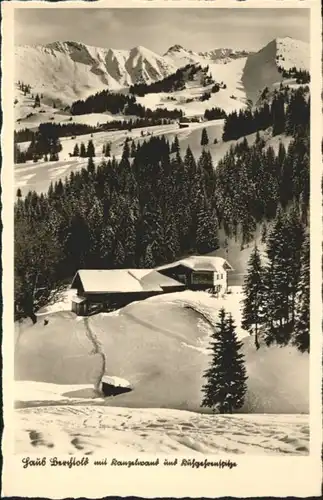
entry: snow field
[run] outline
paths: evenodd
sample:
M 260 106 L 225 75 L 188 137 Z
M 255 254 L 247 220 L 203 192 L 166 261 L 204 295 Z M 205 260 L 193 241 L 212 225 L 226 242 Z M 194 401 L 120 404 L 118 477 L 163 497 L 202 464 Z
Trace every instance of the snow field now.
M 144 453 L 184 456 L 188 454 L 197 458 L 202 455 L 244 454 L 253 455 L 307 455 L 309 451 L 309 432 L 308 417 L 301 415 L 237 415 L 233 416 L 215 415 L 202 415 L 191 412 L 161 409 L 108 408 L 95 406 L 49 406 L 45 408 L 30 408 L 17 411 L 16 453 L 23 454 L 41 453 L 42 455 L 59 454 L 88 454 L 108 457 L 125 452 L 128 456 Z
M 242 339 L 248 377 L 248 393 L 243 411 L 250 413 L 308 413 L 308 374 L 309 360 L 307 354 L 302 354 L 292 347 L 267 347 L 263 345 L 257 352 L 253 339 L 241 329 L 241 293 L 233 293 L 220 300 L 211 298 L 205 293 L 188 291 L 149 299 L 128 305 L 116 314 L 99 314 L 86 319 L 77 318 L 72 312 L 63 311 L 41 316 L 34 327 L 28 321 L 16 326 L 15 376 L 17 381 L 27 381 L 63 385 L 79 385 L 78 389 L 65 392 L 66 398 L 88 398 L 94 396 L 83 392 L 83 384 L 93 387 L 102 369 L 102 357 L 98 354 L 92 354 L 93 350 L 87 331 L 91 331 L 99 340 L 106 358 L 105 376 L 126 379 L 134 390 L 111 398 L 105 398 L 103 405 L 142 408 L 149 407 L 166 408 L 208 412 L 200 407 L 204 372 L 210 361 L 208 348 L 209 336 L 212 330 L 211 324 L 216 321 L 219 310 L 223 307 L 232 314 L 236 324 L 238 336 Z M 295 386 L 295 377 L 301 382 Z M 49 321 L 45 327 L 43 318 Z M 37 357 L 37 363 L 32 362 Z

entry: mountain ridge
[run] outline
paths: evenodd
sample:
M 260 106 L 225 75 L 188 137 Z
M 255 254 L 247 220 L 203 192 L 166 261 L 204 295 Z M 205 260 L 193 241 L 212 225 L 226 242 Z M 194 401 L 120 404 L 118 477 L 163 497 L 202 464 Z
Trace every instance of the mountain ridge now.
M 22 45 L 16 47 L 15 55 L 17 80 L 30 85 L 34 92 L 44 94 L 49 101 L 59 101 L 66 106 L 76 100 L 86 98 L 90 95 L 107 89 L 118 92 L 127 92 L 130 86 L 140 83 L 150 84 L 161 80 L 175 73 L 178 69 L 190 64 L 209 67 L 210 77 L 217 82 L 223 82 L 229 87 L 224 105 L 229 111 L 235 105 L 232 99 L 236 100 L 238 108 L 249 99 L 255 102 L 263 88 L 283 81 L 282 70 L 287 70 L 295 66 L 301 69 L 309 69 L 309 46 L 304 42 L 288 37 L 273 39 L 257 52 L 227 48 L 217 48 L 202 52 L 193 52 L 178 44 L 171 46 L 164 55 L 160 55 L 141 45 L 127 49 L 118 49 L 97 47 L 74 41 L 56 41 L 43 45 Z

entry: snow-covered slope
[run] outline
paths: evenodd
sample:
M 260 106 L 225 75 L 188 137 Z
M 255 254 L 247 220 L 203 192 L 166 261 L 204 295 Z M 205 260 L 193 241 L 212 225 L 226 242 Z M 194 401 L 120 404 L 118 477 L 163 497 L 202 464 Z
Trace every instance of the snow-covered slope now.
M 250 54 L 247 59 L 243 72 L 242 81 L 248 98 L 254 102 L 258 100 L 259 94 L 266 86 L 270 88 L 278 82 L 283 81 L 282 70 L 288 70 L 294 67 L 301 70 L 310 70 L 310 49 L 308 44 L 301 41 L 287 37 L 285 38 L 278 38 L 272 41 L 258 52 L 254 54 Z
M 309 455 L 309 427 L 307 415 L 203 415 L 192 412 L 164 409 L 105 408 L 96 406 L 55 406 L 56 398 L 48 391 L 47 406 L 21 409 L 16 411 L 17 422 L 15 436 L 16 453 L 29 455 L 36 453 L 44 455 L 52 454 L 54 448 L 57 455 L 96 455 L 101 458 L 104 449 L 104 456 L 125 453 L 125 455 L 146 453 L 167 455 L 188 454 L 199 460 L 204 459 L 205 454 L 213 455 L 239 455 L 244 453 L 255 455 Z M 34 388 L 36 383 L 26 382 L 21 386 L 21 390 L 25 395 L 40 388 Z M 61 385 L 56 390 L 63 389 Z
M 185 155 L 188 145 L 197 159 L 202 153 L 201 138 L 202 128 L 207 128 L 210 143 L 207 147 L 211 154 L 215 167 L 218 162 L 237 141 L 222 142 L 222 136 L 224 119 L 197 123 L 192 123 L 188 129 L 181 129 L 175 124 L 156 126 L 134 129 L 130 132 L 120 131 L 100 132 L 94 133 L 92 138 L 90 133 L 73 138 L 67 137 L 61 139 L 62 148 L 59 161 L 44 163 L 43 159 L 35 163 L 31 162 L 15 165 L 15 189 L 20 188 L 24 196 L 31 190 L 38 192 L 47 192 L 51 181 L 54 182 L 69 175 L 71 171 L 77 171 L 87 165 L 87 159 L 71 157 L 68 155 L 73 152 L 75 144 L 87 144 L 90 139 L 94 142 L 96 154 L 95 163 L 99 164 L 102 158 L 101 156 L 103 144 L 110 141 L 112 153 L 117 159 L 121 159 L 125 139 L 129 138 L 137 144 L 141 143 L 151 135 L 158 136 L 164 135 L 171 143 L 177 135 L 182 155 Z M 265 140 L 267 146 L 272 146 L 277 153 L 281 141 L 287 148 L 291 138 L 280 135 L 273 137 L 270 130 L 260 132 L 260 136 Z M 97 121 L 106 122 L 110 116 L 93 114 L 73 117 L 73 121 L 95 125 Z M 61 118 L 61 123 L 67 123 L 68 117 L 58 114 L 54 116 L 58 122 Z M 247 136 L 248 144 L 253 144 L 256 138 L 256 133 Z M 19 123 L 19 128 L 30 127 L 31 122 L 23 121 Z M 22 151 L 27 149 L 29 142 L 18 144 Z M 241 242 L 237 242 L 236 246 L 239 252 Z M 213 144 L 215 138 L 217 143 Z M 150 94 L 156 97 L 157 94 Z M 242 142 L 242 138 L 237 142 Z
M 310 71 L 310 46 L 305 42 L 288 37 L 283 38 L 276 38 L 276 57 L 277 65 L 283 69 L 288 70 L 294 67 L 305 70 Z
M 128 51 L 93 47 L 74 42 L 55 42 L 44 46 L 20 46 L 16 48 L 15 65 L 16 79 L 30 85 L 35 92 L 42 92 L 47 97 L 69 103 L 79 98 L 83 98 L 100 90 L 108 88 L 112 90 L 117 90 L 140 81 L 149 83 L 163 78 L 177 70 L 171 62 L 143 47 L 139 46 Z
M 84 391 L 84 385 L 96 386 L 102 374 L 102 366 L 106 366 L 104 375 L 126 379 L 134 390 L 96 402 L 101 405 L 140 408 L 170 408 L 200 412 L 203 380 L 203 374 L 209 365 L 210 359 L 209 345 L 210 323 L 217 320 L 219 309 L 223 307 L 232 314 L 237 326 L 237 332 L 243 343 L 248 379 L 248 391 L 243 412 L 252 413 L 308 413 L 308 390 L 309 362 L 308 355 L 299 353 L 294 347 L 267 347 L 263 345 L 257 352 L 253 340 L 241 327 L 241 304 L 242 294 L 234 293 L 219 299 L 211 298 L 207 293 L 184 291 L 130 304 L 116 314 L 103 313 L 84 319 L 66 311 L 41 316 L 36 325 L 32 326 L 30 321 L 17 326 L 16 333 L 15 373 L 17 381 L 32 381 L 48 384 L 66 384 L 64 393 L 65 403 L 73 403 L 74 398 L 91 399 L 91 391 Z M 92 337 L 99 339 L 102 352 L 93 354 Z M 105 353 L 106 364 L 102 365 L 102 353 Z M 44 317 L 50 321 L 44 326 Z M 72 391 L 68 385 L 77 385 Z M 41 395 L 37 405 L 42 405 Z
M 198 53 L 202 56 L 206 58 L 212 59 L 214 61 L 218 62 L 222 61 L 225 63 L 233 59 L 246 58 L 249 54 L 253 53 L 243 50 L 236 50 L 229 48 L 219 48 L 217 49 L 213 49 L 209 51 Z
M 195 64 L 199 63 L 199 64 L 203 61 L 203 57 L 199 54 L 190 50 L 186 49 L 180 45 L 176 44 L 168 49 L 166 53 L 164 54 L 164 58 L 175 65 L 179 68 L 184 66 L 188 64 Z
M 180 45 L 176 44 L 169 48 L 163 56 L 170 61 L 178 67 L 182 67 L 188 64 L 198 63 L 204 65 L 208 63 L 208 62 L 227 63 L 235 59 L 242 58 L 246 58 L 249 53 L 243 50 L 239 51 L 228 48 L 219 48 L 213 49 L 209 51 L 199 52 L 195 52 L 191 50 L 185 48 Z
M 197 56 L 200 60 L 196 63 L 200 65 L 205 69 L 208 68 L 207 74 L 213 79 L 213 83 L 204 86 L 199 79 L 199 75 L 196 73 L 194 81 L 185 81 L 185 89 L 167 93 L 163 92 L 146 94 L 144 97 L 137 97 L 137 101 L 141 104 L 152 109 L 160 108 L 175 109 L 181 109 L 187 117 L 194 116 L 203 116 L 206 109 L 216 108 L 217 107 L 222 109 L 227 113 L 244 108 L 247 101 L 241 80 L 246 58 L 231 59 L 224 64 L 223 61 L 217 62 Z M 221 84 L 221 88 L 219 92 L 213 93 L 212 90 L 214 83 Z M 181 60 L 181 64 L 191 64 L 185 56 Z M 207 100 L 203 100 L 203 95 L 208 92 L 210 96 Z
M 203 52 L 196 52 L 186 49 L 179 45 L 174 45 L 162 56 L 157 54 L 142 46 L 138 46 L 130 50 L 120 50 L 94 47 L 75 42 L 55 42 L 42 46 L 20 46 L 16 48 L 15 65 L 15 79 L 31 86 L 33 94 L 39 93 L 43 95 L 42 104 L 52 105 L 54 101 L 61 108 L 74 101 L 104 89 L 123 91 L 135 83 L 153 83 L 172 74 L 178 69 L 190 64 L 197 64 L 204 68 L 208 68 L 208 73 L 214 81 L 226 85 L 218 93 L 212 94 L 212 99 L 201 102 L 200 98 L 204 92 L 212 90 L 198 82 L 194 82 L 182 91 L 178 91 L 170 94 L 152 94 L 142 99 L 142 104 L 154 108 L 162 106 L 169 109 L 180 108 L 188 115 L 203 115 L 206 108 L 219 107 L 228 112 L 245 107 L 248 98 L 254 100 L 259 96 L 259 92 L 266 86 L 270 87 L 282 80 L 281 69 L 288 70 L 294 66 L 300 69 L 309 69 L 309 44 L 289 38 L 278 38 L 256 53 L 252 53 L 224 48 L 218 48 Z M 17 109 L 22 105 L 19 101 Z

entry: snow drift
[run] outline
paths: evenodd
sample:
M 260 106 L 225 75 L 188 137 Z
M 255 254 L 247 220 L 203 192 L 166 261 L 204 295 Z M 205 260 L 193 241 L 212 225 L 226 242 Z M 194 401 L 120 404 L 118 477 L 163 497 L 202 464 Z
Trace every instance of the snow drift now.
M 216 318 L 217 311 L 223 306 L 234 315 L 239 335 L 243 339 L 248 377 L 248 392 L 243 412 L 262 413 L 308 413 L 308 380 L 309 362 L 307 354 L 302 354 L 292 347 L 262 347 L 257 351 L 251 338 L 242 331 L 239 307 L 240 294 L 233 294 L 222 300 L 212 299 L 205 292 L 182 292 L 131 304 L 120 311 L 118 315 L 101 314 L 88 318 L 87 323 L 69 312 L 54 313 L 45 317 L 50 321 L 45 327 L 42 316 L 36 326 L 31 326 L 27 321 L 16 327 L 16 343 L 15 366 L 16 380 L 56 384 L 87 384 L 94 387 L 102 373 L 102 355 L 93 349 L 87 329 L 93 331 L 99 340 L 105 355 L 105 375 L 125 379 L 131 385 L 132 391 L 110 398 L 106 398 L 100 405 L 141 408 L 151 407 L 180 409 L 200 412 L 201 390 L 203 383 L 203 374 L 210 361 L 208 347 L 211 328 L 210 322 L 205 320 L 205 311 L 210 318 Z M 71 392 L 68 397 L 82 397 L 79 392 Z M 88 398 L 89 394 L 85 392 L 84 397 Z

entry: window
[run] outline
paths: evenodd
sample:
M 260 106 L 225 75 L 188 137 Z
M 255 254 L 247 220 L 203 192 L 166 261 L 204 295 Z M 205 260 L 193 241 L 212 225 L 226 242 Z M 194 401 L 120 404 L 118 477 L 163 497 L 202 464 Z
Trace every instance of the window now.
M 200 271 L 202 272 L 193 272 L 192 275 L 192 282 L 193 284 L 208 285 L 213 285 L 213 273 L 209 272 L 204 272 Z

